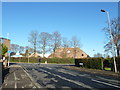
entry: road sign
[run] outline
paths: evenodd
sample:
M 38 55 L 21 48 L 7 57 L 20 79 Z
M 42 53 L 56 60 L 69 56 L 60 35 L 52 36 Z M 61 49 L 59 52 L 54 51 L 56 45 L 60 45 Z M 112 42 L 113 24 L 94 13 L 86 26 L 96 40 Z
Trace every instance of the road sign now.
M 9 51 L 8 49 L 8 53 L 11 53 L 10 49 Z
M 8 61 L 8 65 L 9 67 L 10 59 L 10 55 L 11 51 L 9 49 L 8 51 L 9 55 Z

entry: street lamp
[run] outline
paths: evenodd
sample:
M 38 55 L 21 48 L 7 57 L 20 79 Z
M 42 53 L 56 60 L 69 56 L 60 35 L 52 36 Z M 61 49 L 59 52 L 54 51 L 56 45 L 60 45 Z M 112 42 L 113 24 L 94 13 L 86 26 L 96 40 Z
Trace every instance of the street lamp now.
M 110 35 L 112 46 L 112 53 L 114 61 L 114 64 L 115 72 L 117 72 L 116 61 L 115 62 L 115 57 L 114 44 L 112 33 L 111 27 L 110 24 L 110 17 L 109 12 L 102 9 L 101 8 L 101 12 L 106 12 L 107 14 L 108 20 L 108 24 L 110 31 Z
M 30 41 L 28 39 L 28 64 L 29 62 L 29 43 Z

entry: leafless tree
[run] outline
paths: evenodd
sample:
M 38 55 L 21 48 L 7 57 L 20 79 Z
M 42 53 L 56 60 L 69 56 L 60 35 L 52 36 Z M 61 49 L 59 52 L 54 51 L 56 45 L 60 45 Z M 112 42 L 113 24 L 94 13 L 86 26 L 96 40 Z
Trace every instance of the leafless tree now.
M 98 54 L 94 54 L 94 57 L 102 57 L 104 56 L 100 53 L 96 53 Z
M 24 50 L 25 50 L 25 55 L 26 57 L 35 51 L 34 50 L 34 49 L 27 46 L 26 46 Z
M 70 47 L 70 41 L 65 37 L 63 37 L 62 40 L 62 47 L 66 48 Z
M 111 27 L 113 39 L 114 44 L 114 48 L 116 52 L 117 56 L 120 56 L 120 18 L 115 18 L 117 19 L 113 19 L 111 22 Z M 111 51 L 112 46 L 110 34 L 110 29 L 107 27 L 102 30 L 104 30 L 107 37 L 108 41 L 105 46 L 105 51 Z
M 63 37 L 62 40 L 63 54 L 62 54 L 64 59 L 65 57 L 66 59 L 67 51 L 67 47 L 68 49 L 70 45 L 70 41 L 65 37 Z
M 18 52 L 19 50 L 19 45 L 15 44 L 11 44 L 10 48 L 11 46 L 11 51 L 14 52 Z
M 34 30 L 35 31 L 31 31 L 29 36 L 28 40 L 33 48 L 34 49 L 34 53 L 36 53 L 37 45 L 38 39 L 38 35 L 39 35 L 38 31 Z
M 74 58 L 76 58 L 77 48 L 81 47 L 80 46 L 80 40 L 75 36 L 73 36 L 71 40 L 71 45 L 74 49 Z
M 23 52 L 25 48 L 23 46 L 19 46 L 19 53 L 22 53 Z
M 47 32 L 41 32 L 39 36 L 39 38 L 38 42 L 39 46 L 42 50 L 43 56 L 44 58 L 44 56 L 49 50 L 49 48 L 48 48 L 50 44 L 51 38 L 51 34 L 50 34 Z
M 51 45 L 53 49 L 53 52 L 55 52 L 55 50 L 61 46 L 61 34 L 57 31 L 53 33 L 52 36 L 52 45 Z

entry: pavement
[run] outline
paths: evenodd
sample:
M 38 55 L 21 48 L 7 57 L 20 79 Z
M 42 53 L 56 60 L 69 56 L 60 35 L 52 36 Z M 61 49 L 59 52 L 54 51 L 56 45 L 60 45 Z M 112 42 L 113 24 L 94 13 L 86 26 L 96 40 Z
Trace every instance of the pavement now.
M 4 78 L 2 79 L 4 79 L 3 83 L 1 87 L 1 89 L 10 88 L 15 88 L 13 89 L 20 88 L 30 88 L 28 89 L 39 88 L 37 86 L 27 73 L 20 65 L 11 65 L 11 67 L 10 65 L 8 69 L 7 67 L 4 71 L 4 76 L 3 74 Z

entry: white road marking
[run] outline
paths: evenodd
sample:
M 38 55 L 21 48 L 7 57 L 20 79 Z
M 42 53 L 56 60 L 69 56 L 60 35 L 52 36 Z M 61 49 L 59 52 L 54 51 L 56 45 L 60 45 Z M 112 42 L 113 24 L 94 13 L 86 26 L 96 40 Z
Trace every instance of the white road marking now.
M 16 82 L 17 78 L 15 73 L 14 71 L 14 75 L 15 83 L 15 88 L 17 88 L 17 83 Z
M 67 72 L 66 72 L 62 70 L 57 70 L 60 72 L 67 74 L 74 76 L 75 76 L 77 75 Z
M 54 78 L 51 78 L 51 80 L 55 81 L 53 82 L 57 82 L 59 81 Z
M 53 68 L 47 67 L 44 68 L 51 69 Z
M 85 88 L 93 89 L 93 88 L 89 86 L 84 84 L 85 83 L 75 81 L 73 80 L 68 79 L 59 75 L 54 74 L 44 70 L 42 69 L 38 69 L 40 70 L 47 73 L 52 75 L 55 76 L 56 76 L 62 79 L 76 84 Z
M 34 82 L 33 78 L 26 72 L 28 71 L 25 67 L 23 70 L 29 78 L 37 88 L 41 88 L 38 84 Z M 21 66 L 21 68 L 22 68 L 22 67 Z M 25 70 L 24 71 L 24 69 L 25 69 Z
M 119 83 L 119 81 L 115 80 L 108 79 L 96 76 L 97 78 L 108 81 L 112 82 Z
M 67 71 L 63 69 L 61 70 L 57 70 L 60 72 L 68 74 L 75 76 L 85 77 L 88 78 L 93 78 L 89 76 L 91 75 L 86 74 L 82 74 L 74 73 L 74 74 Z
M 120 88 L 119 86 L 114 85 L 104 82 L 99 81 L 94 79 L 91 79 L 92 81 L 100 83 L 107 85 L 114 87 Z

